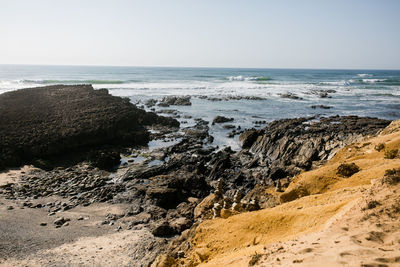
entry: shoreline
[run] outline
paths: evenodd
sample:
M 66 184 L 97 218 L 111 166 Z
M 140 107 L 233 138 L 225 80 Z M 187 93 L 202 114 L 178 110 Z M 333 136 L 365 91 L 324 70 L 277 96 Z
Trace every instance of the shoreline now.
M 282 206 L 281 194 L 293 185 L 293 179 L 301 173 L 318 169 L 333 157 L 343 147 L 377 134 L 388 125 L 389 121 L 368 117 L 346 116 L 322 117 L 318 120 L 307 118 L 283 119 L 269 123 L 261 129 L 234 129 L 243 147 L 237 151 L 214 146 L 210 129 L 212 122 L 197 118 L 193 126 L 181 127 L 179 133 L 173 118 L 165 119 L 154 114 L 150 116 L 143 110 L 135 109 L 140 115 L 138 121 L 148 131 L 157 122 L 166 124 L 150 132 L 147 140 L 161 140 L 170 145 L 144 150 L 137 146 L 124 145 L 123 150 L 117 150 L 117 157 L 110 157 L 105 151 L 116 149 L 111 146 L 104 147 L 99 143 L 101 150 L 92 156 L 91 161 L 84 159 L 66 166 L 57 166 L 55 160 L 47 170 L 24 169 L 24 173 L 2 173 L 2 182 L 0 186 L 0 207 L 9 217 L 18 220 L 30 213 L 40 218 L 23 227 L 37 230 L 40 235 L 49 229 L 55 233 L 78 230 L 82 232 L 71 239 L 62 239 L 51 247 L 47 247 L 49 253 L 65 250 L 74 252 L 74 246 L 83 246 L 90 242 L 104 242 L 101 249 L 92 247 L 88 255 L 111 255 L 113 250 L 119 250 L 114 246 L 108 249 L 107 244 L 116 236 L 121 239 L 132 231 L 143 234 L 144 238 L 130 240 L 134 243 L 132 254 L 123 258 L 123 265 L 136 264 L 149 265 L 164 253 L 175 259 L 186 258 L 192 252 L 179 249 L 193 234 L 198 225 L 214 217 L 228 217 Z M 120 159 L 124 160 L 117 170 L 113 169 L 104 170 L 96 161 L 100 154 L 104 161 Z M 162 99 L 159 103 L 172 106 L 180 105 L 189 106 L 190 99 L 177 97 Z M 23 264 L 17 260 L 13 263 L 13 255 L 3 251 L 3 264 Z M 229 125 L 230 118 L 221 116 L 213 118 L 216 125 Z M 39 257 L 38 264 L 51 265 L 46 259 L 50 255 L 46 252 Z M 19 240 L 28 239 L 27 243 L 36 244 L 42 253 L 44 248 L 28 235 Z M 58 264 L 78 264 L 71 253 L 68 258 Z M 79 238 L 85 236 L 84 230 L 104 237 L 106 241 L 96 237 Z M 14 226 L 1 219 L 5 233 Z M 96 264 L 93 260 L 83 257 L 87 261 L 82 264 Z M 124 248 L 129 249 L 127 243 L 119 240 Z M 7 243 L 2 243 L 0 247 L 7 249 Z M 16 258 L 24 258 L 23 252 Z M 95 209 L 111 210 L 99 212 Z M 242 196 L 242 201 L 238 195 L 239 191 Z M 33 261 L 38 260 L 27 256 Z

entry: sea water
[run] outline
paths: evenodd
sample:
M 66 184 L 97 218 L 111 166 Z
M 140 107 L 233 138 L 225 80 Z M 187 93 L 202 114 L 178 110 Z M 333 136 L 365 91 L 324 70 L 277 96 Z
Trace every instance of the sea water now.
M 244 128 L 261 127 L 256 121 L 271 121 L 275 119 L 305 116 L 315 116 L 348 115 L 369 116 L 393 120 L 400 118 L 400 70 L 327 70 L 305 69 L 251 69 L 229 68 L 184 68 L 162 67 L 118 67 L 96 66 L 47 66 L 25 65 L 0 65 L 0 93 L 30 87 L 35 87 L 56 84 L 92 84 L 95 89 L 107 88 L 112 95 L 130 98 L 131 102 L 141 105 L 149 98 L 160 99 L 166 96 L 191 96 L 192 106 L 170 106 L 180 112 L 182 127 L 193 125 L 195 117 L 211 121 L 218 114 L 236 119 L 230 124 Z M 210 132 L 215 138 L 215 144 L 222 146 L 230 145 L 233 149 L 238 149 L 237 138 L 226 138 L 227 131 L 220 125 L 210 125 Z M 331 107 L 330 109 L 310 108 L 315 105 L 322 105 Z M 239 97 L 258 97 L 264 100 L 246 100 Z M 292 94 L 300 99 L 282 98 L 286 94 Z M 208 97 L 229 100 L 213 101 L 203 98 Z M 328 92 L 327 97 L 320 98 L 322 92 Z M 185 115 L 193 117 L 191 119 L 183 119 Z M 234 97 L 239 99 L 228 99 Z

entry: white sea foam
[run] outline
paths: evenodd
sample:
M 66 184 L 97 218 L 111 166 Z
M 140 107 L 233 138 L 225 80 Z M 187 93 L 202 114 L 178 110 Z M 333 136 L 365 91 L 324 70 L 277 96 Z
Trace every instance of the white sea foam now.
M 330 81 L 320 82 L 320 84 L 325 85 L 343 86 L 347 86 L 350 85 L 350 81 L 342 80 L 340 81 Z
M 361 74 L 357 74 L 357 76 L 364 78 L 367 77 L 371 77 L 374 75 L 370 74 L 362 73 Z
M 240 75 L 238 76 L 231 76 L 227 77 L 227 80 L 232 81 L 265 81 L 270 80 L 270 78 L 264 77 L 248 76 L 244 76 Z
M 386 79 L 363 79 L 361 80 L 365 83 L 373 83 L 382 82 L 386 81 Z

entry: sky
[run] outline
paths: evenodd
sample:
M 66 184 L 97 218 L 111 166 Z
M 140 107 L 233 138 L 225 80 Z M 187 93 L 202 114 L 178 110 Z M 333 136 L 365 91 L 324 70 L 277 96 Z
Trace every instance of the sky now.
M 279 68 L 383 69 L 400 69 L 400 1 L 394 0 L 275 0 L 158 0 L 107 0 L 0 0 L 0 64 L 95 65 L 140 66 Z

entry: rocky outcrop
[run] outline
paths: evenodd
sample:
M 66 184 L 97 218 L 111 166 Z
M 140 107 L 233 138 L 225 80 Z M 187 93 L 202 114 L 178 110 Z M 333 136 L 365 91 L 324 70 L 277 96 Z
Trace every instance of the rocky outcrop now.
M 374 118 L 367 117 L 347 116 L 342 117 L 336 116 L 326 118 L 322 118 L 318 119 L 314 117 L 308 118 L 285 119 L 272 122 L 263 130 L 251 130 L 244 133 L 239 138 L 243 144 L 243 148 L 248 148 L 248 151 L 253 154 L 254 165 L 255 164 L 268 170 L 268 176 L 274 180 L 297 174 L 302 170 L 309 170 L 314 164 L 332 157 L 338 149 L 349 143 L 357 141 L 364 136 L 376 134 L 390 123 L 390 121 Z
M 177 121 L 171 118 L 160 117 L 154 113 L 148 113 L 131 104 L 128 99 L 111 96 L 106 89 L 94 90 L 91 85 L 76 85 L 70 86 L 57 85 L 44 87 L 24 89 L 0 94 L 0 167 L 13 166 L 32 161 L 37 158 L 44 158 L 71 152 L 85 151 L 90 148 L 106 145 L 145 145 L 149 140 L 149 133 L 143 126 L 157 124 L 176 127 L 180 125 Z
M 191 104 L 190 100 L 190 96 L 179 97 L 173 96 L 168 96 L 170 97 L 165 97 L 160 101 L 161 102 L 157 105 L 167 107 L 171 105 L 182 106 L 190 106 Z

